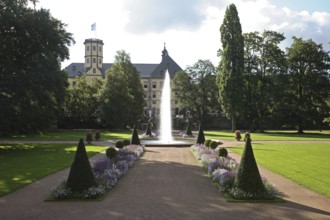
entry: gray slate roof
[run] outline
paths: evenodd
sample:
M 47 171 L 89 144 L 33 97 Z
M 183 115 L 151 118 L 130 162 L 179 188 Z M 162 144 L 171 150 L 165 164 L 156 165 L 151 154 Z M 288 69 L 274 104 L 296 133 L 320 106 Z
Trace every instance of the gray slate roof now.
M 162 60 L 160 64 L 133 64 L 136 68 L 142 78 L 163 78 L 165 72 L 167 68 L 172 79 L 176 72 L 182 70 L 180 66 L 169 56 L 167 51 L 164 47 L 162 58 Z M 70 78 L 74 78 L 83 75 L 85 72 L 84 67 L 84 63 L 72 63 L 64 69 L 68 72 L 68 77 Z M 105 77 L 106 71 L 112 67 L 113 63 L 104 63 L 103 65 L 102 72 L 102 76 Z

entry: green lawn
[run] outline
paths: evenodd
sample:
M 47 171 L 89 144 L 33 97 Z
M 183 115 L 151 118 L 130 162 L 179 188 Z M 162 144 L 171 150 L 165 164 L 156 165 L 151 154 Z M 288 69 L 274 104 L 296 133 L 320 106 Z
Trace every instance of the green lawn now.
M 23 141 L 76 141 L 78 142 L 80 138 L 86 139 L 86 134 L 88 130 L 56 130 L 58 131 L 54 131 L 43 134 L 23 135 L 16 135 L 4 137 L 0 137 L 0 140 Z M 101 131 L 101 140 L 107 140 L 126 139 L 130 139 L 131 135 L 131 131 L 127 130 L 123 130 L 125 131 Z M 95 134 L 95 133 L 95 129 L 93 133 L 93 139 Z
M 21 144 L 19 145 L 0 145 L 0 196 L 4 195 L 33 182 L 41 178 L 58 171 L 70 166 L 73 161 L 77 145 L 59 144 Z M 89 157 L 107 149 L 104 146 L 85 146 Z
M 285 141 L 293 141 L 298 140 L 302 141 L 307 140 L 330 140 L 330 131 L 307 131 L 306 130 L 304 134 L 297 134 L 296 131 L 267 131 L 263 133 L 251 133 L 251 139 L 255 141 L 269 141 L 273 140 L 276 141 L 280 140 Z M 229 131 L 204 131 L 205 137 L 207 139 L 231 140 L 235 140 L 235 135 L 233 132 Z M 242 139 L 244 138 L 244 132 L 241 133 Z
M 272 171 L 288 178 L 315 191 L 330 197 L 330 162 L 329 158 L 330 152 L 330 143 L 256 143 L 252 144 L 252 145 L 257 163 Z M 242 154 L 243 146 L 232 147 L 229 149 Z

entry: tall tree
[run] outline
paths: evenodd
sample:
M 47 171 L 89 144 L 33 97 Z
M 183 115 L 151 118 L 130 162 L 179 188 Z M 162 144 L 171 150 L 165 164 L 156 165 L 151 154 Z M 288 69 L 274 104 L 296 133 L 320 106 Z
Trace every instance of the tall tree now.
M 116 56 L 115 61 L 111 68 L 107 74 L 107 81 L 102 96 L 103 103 L 102 104 L 102 119 L 106 126 L 110 128 L 125 128 L 126 126 L 130 126 L 136 123 L 137 120 L 141 117 L 143 110 L 143 102 L 144 104 L 143 94 L 144 94 L 139 75 L 135 67 L 131 63 L 129 55 L 124 51 L 118 51 Z
M 142 85 L 140 76 L 136 68 L 132 63 L 129 54 L 123 50 L 120 50 L 115 57 L 115 64 L 118 65 L 119 69 L 127 76 L 128 84 L 128 92 L 131 97 L 129 105 L 131 106 L 130 109 L 129 120 L 130 125 L 135 124 L 136 122 L 141 116 L 143 112 L 144 102 L 144 90 Z
M 293 42 L 290 48 L 287 49 L 289 81 L 288 94 L 291 98 L 291 102 L 287 109 L 287 123 L 291 125 L 296 125 L 298 133 L 303 133 L 304 128 L 314 126 L 321 126 L 325 117 L 329 111 L 329 106 L 327 102 L 330 95 L 330 58 L 328 53 L 324 51 L 321 44 L 317 44 L 310 39 L 308 40 L 304 40 L 300 38 L 293 37 Z
M 214 112 L 218 108 L 217 93 L 217 86 L 215 80 L 216 78 L 215 69 L 212 63 L 208 60 L 200 60 L 193 65 L 194 66 L 189 67 L 184 71 L 179 72 L 175 75 L 174 80 L 174 84 L 175 86 L 174 91 L 176 92 L 180 107 L 183 109 L 188 109 L 193 117 L 201 122 L 205 122 L 208 117 L 210 112 Z
M 66 32 L 65 25 L 59 20 L 52 17 L 49 11 L 44 9 L 36 10 L 32 9 L 27 6 L 28 2 L 36 3 L 35 1 L 19 0 L 14 1 L 8 0 L 3 0 L 0 4 L 0 104 L 0 134 L 19 132 L 36 132 L 45 130 L 56 125 L 60 110 L 64 100 L 67 84 L 67 76 L 61 69 L 60 63 L 64 60 L 69 58 L 68 46 L 74 42 L 71 33 Z
M 257 129 L 263 131 L 265 123 L 270 117 L 274 103 L 278 94 L 283 94 L 284 88 L 279 88 L 278 77 L 286 71 L 286 63 L 284 51 L 280 49 L 279 45 L 285 38 L 282 34 L 272 31 L 264 31 L 262 34 L 255 32 L 244 34 L 244 50 L 245 68 L 244 75 L 246 92 L 244 100 L 245 102 L 245 108 L 244 118 L 249 121 L 251 131 Z
M 234 4 L 230 4 L 226 9 L 226 10 L 223 22 L 220 28 L 221 40 L 223 49 L 218 52 L 221 58 L 218 68 L 218 72 L 217 82 L 219 89 L 219 101 L 226 116 L 232 120 L 232 131 L 236 130 L 236 120 L 242 114 L 243 106 L 242 94 L 244 94 L 243 72 L 244 68 L 244 41 L 240 21 L 236 7 Z

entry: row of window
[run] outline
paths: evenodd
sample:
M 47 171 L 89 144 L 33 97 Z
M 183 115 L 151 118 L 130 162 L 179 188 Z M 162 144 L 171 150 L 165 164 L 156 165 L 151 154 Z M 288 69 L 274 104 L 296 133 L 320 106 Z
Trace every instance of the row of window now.
M 86 47 L 86 51 L 89 51 L 90 50 L 90 46 L 88 44 Z M 96 51 L 96 47 L 94 44 L 92 47 L 93 52 L 94 51 Z M 103 47 L 99 46 L 99 51 L 102 52 L 102 48 Z
M 156 89 L 157 87 L 157 82 L 152 82 L 151 84 L 151 88 Z M 146 90 L 148 87 L 148 81 L 144 81 L 143 86 Z M 160 82 L 160 88 L 164 87 L 163 86 L 163 82 Z
M 86 58 L 86 63 L 90 63 L 90 59 L 88 58 Z M 92 62 L 95 63 L 96 63 L 96 58 L 92 58 Z M 101 58 L 97 59 L 99 60 L 99 64 L 102 64 L 102 59 Z

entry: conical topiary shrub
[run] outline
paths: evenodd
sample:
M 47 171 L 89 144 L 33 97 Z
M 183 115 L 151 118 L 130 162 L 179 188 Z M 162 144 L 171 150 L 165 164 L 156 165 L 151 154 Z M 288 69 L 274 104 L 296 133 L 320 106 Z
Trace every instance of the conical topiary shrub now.
M 265 188 L 262 181 L 257 165 L 254 155 L 251 143 L 251 140 L 252 139 L 248 138 L 245 143 L 245 147 L 243 152 L 235 181 L 235 186 L 242 190 L 246 192 L 253 193 L 261 193 L 265 191 Z
M 140 141 L 136 128 L 135 124 L 134 126 L 131 138 L 131 144 L 134 145 L 140 145 Z
M 202 124 L 200 124 L 199 129 L 198 135 L 197 139 L 196 144 L 204 144 L 205 140 L 204 132 L 203 131 Z
M 152 123 L 148 122 L 147 127 L 145 134 L 145 135 L 149 135 L 150 138 L 152 136 L 151 129 L 151 124 Z
M 89 188 L 93 186 L 96 186 L 96 182 L 87 154 L 83 140 L 84 139 L 80 139 L 76 152 L 75 157 L 70 170 L 66 185 L 69 188 L 74 192 L 78 192 L 80 193 Z
M 190 122 L 189 120 L 186 128 L 186 130 L 185 135 L 190 136 L 192 136 L 192 132 Z

